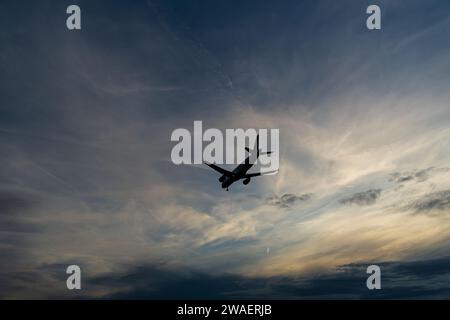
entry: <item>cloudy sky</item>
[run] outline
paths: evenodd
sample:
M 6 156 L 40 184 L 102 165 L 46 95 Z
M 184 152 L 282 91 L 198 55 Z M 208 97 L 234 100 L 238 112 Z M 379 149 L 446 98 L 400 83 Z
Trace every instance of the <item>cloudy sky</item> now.
M 119 1 L 5 1 L 0 3 L 0 298 L 450 298 L 450 41 L 450 4 L 446 1 L 376 1 L 382 11 L 382 30 L 371 31 L 366 28 L 366 9 L 373 1 Z M 172 131 L 177 128 L 193 129 L 193 120 L 202 120 L 204 128 L 280 128 L 280 173 L 255 179 L 247 186 L 235 183 L 228 193 L 221 189 L 216 173 L 202 166 L 174 165 L 170 159 Z M 66 290 L 66 266 L 77 263 L 82 268 L 82 291 Z M 66 7 L 76 2 L 82 9 L 82 31 L 66 30 Z M 382 273 L 382 290 L 369 291 L 366 287 L 366 266 L 378 263 Z

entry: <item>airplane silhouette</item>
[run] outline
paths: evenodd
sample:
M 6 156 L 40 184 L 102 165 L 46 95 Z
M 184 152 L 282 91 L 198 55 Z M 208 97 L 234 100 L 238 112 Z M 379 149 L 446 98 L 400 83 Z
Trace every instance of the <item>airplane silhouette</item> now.
M 246 173 L 256 162 L 256 161 L 261 154 L 271 154 L 271 151 L 264 152 L 260 152 L 259 147 L 259 135 L 257 135 L 256 142 L 256 147 L 252 150 L 245 146 L 245 150 L 252 154 L 246 158 L 244 162 L 238 165 L 233 171 L 229 171 L 222 168 L 214 164 L 209 163 L 204 161 L 204 163 L 216 171 L 222 174 L 219 180 L 223 189 L 226 189 L 226 191 L 229 191 L 229 186 L 240 179 L 244 179 L 243 184 L 246 185 L 250 182 L 251 178 L 262 175 L 274 173 L 278 171 L 278 170 L 271 171 L 263 173 L 262 172 L 252 173 Z M 255 162 L 250 163 L 250 159 L 253 154 L 251 153 L 255 152 L 256 148 L 256 153 Z

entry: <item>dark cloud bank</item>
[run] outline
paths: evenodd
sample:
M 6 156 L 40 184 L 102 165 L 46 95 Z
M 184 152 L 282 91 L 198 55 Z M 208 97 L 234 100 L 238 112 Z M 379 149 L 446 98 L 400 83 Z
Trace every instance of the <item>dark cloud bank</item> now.
M 306 277 L 290 277 L 250 278 L 234 275 L 224 275 L 214 276 L 199 272 L 174 270 L 170 271 L 165 270 L 163 266 L 142 266 L 123 274 L 114 274 L 90 280 L 91 285 L 115 288 L 116 292 L 103 298 L 138 299 L 195 299 L 199 298 L 210 299 L 230 298 L 235 299 L 265 299 L 281 298 L 322 299 L 337 299 L 341 298 L 364 299 L 411 299 L 446 298 L 450 297 L 450 256 L 438 259 L 407 262 L 373 262 L 344 265 L 329 273 Z M 373 263 L 381 267 L 382 290 L 368 290 L 366 286 L 366 268 Z
M 29 293 L 39 289 L 43 297 L 58 298 L 65 298 L 136 299 L 298 299 L 444 299 L 450 297 L 450 255 L 443 258 L 405 262 L 379 262 L 375 261 L 343 265 L 330 272 L 307 276 L 289 277 L 285 276 L 264 278 L 259 276 L 251 278 L 232 274 L 213 275 L 202 272 L 179 268 L 169 268 L 163 264 L 144 265 L 131 268 L 123 273 L 112 273 L 99 277 L 89 277 L 89 271 L 85 272 L 82 292 L 73 292 L 63 289 L 66 277 L 64 265 L 45 266 L 45 268 L 38 268 L 36 272 L 20 273 L 21 290 L 25 290 Z M 381 290 L 368 290 L 366 286 L 367 274 L 367 267 L 373 263 L 381 267 Z M 18 289 L 17 280 L 13 277 L 0 276 L 0 298 L 6 298 Z M 103 296 L 94 295 L 93 292 L 104 292 Z

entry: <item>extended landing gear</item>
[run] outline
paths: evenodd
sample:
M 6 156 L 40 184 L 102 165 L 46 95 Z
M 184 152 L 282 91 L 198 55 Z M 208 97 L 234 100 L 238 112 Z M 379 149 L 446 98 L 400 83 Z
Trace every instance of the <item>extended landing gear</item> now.
M 226 191 L 229 191 L 228 187 L 227 189 L 226 187 Z

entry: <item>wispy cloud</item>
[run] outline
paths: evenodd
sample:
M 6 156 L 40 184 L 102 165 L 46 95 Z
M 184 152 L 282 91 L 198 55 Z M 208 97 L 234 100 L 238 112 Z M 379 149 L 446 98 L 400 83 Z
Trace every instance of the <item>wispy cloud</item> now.
M 365 191 L 356 193 L 350 196 L 340 200 L 340 202 L 347 205 L 351 205 L 355 204 L 361 206 L 374 204 L 378 199 L 381 193 L 381 189 L 371 189 Z
M 447 213 L 450 208 L 450 190 L 444 190 L 427 194 L 421 197 L 413 203 L 410 207 L 414 210 L 419 213 L 431 213 L 436 211 L 434 210 L 440 211 L 443 213 Z
M 296 204 L 297 203 L 307 201 L 312 198 L 312 194 L 303 194 L 299 195 L 291 194 L 287 193 L 289 194 L 284 194 L 280 196 L 276 196 L 278 195 L 268 197 L 266 200 L 269 205 L 276 206 L 282 208 L 288 208 Z

